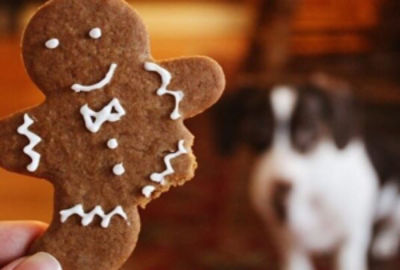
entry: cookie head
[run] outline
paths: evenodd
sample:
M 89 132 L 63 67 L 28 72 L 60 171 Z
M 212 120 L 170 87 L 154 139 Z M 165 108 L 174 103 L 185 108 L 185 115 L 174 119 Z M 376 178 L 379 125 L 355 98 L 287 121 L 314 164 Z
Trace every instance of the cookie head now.
M 75 84 L 89 85 L 98 82 L 112 72 L 116 65 L 123 63 L 129 63 L 132 68 L 149 58 L 149 44 L 147 32 L 144 25 L 138 15 L 122 0 L 51 0 L 34 15 L 26 30 L 23 40 L 23 56 L 27 71 L 39 88 L 47 95 L 54 92 L 71 91 L 71 87 Z

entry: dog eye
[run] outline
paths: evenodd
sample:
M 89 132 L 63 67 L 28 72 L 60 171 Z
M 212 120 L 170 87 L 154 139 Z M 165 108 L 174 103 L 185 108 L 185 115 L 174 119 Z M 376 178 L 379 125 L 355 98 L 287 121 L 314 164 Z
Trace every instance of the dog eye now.
M 45 45 L 47 48 L 53 50 L 51 49 L 56 49 L 58 46 L 59 48 L 60 42 L 58 39 L 54 38 L 53 38 L 49 40 L 45 43 Z
M 96 27 L 96 28 L 91 29 L 89 33 L 89 36 L 93 39 L 97 39 L 101 38 L 102 34 L 102 30 L 100 28 Z

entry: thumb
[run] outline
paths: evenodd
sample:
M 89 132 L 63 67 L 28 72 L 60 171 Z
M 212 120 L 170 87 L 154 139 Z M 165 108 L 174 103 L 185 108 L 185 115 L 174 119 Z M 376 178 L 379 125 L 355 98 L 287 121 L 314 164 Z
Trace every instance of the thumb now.
M 47 253 L 41 252 L 38 253 L 29 257 L 20 258 L 20 259 L 15 261 L 7 266 L 6 266 L 1 270 L 62 270 L 62 268 L 59 262 L 51 255 Z

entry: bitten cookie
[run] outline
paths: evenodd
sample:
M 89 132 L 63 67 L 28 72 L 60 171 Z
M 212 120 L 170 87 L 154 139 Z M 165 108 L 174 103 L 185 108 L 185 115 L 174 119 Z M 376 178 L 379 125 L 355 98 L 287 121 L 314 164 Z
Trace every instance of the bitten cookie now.
M 140 229 L 140 221 L 137 208 L 145 205 L 173 186 L 181 185 L 193 177 L 196 164 L 191 148 L 194 138 L 184 125 L 183 121 L 202 112 L 216 102 L 222 94 L 225 83 L 223 71 L 215 61 L 204 57 L 195 57 L 155 62 L 150 55 L 149 38 L 146 29 L 138 15 L 122 0 L 51 0 L 36 13 L 26 29 L 23 41 L 23 57 L 27 71 L 35 83 L 46 96 L 45 102 L 39 106 L 16 114 L 0 122 L 0 165 L 9 170 L 47 179 L 54 185 L 54 215 L 49 230 L 32 247 L 31 252 L 44 251 L 51 253 L 60 261 L 64 270 L 109 270 L 118 269 L 128 257 L 135 247 Z

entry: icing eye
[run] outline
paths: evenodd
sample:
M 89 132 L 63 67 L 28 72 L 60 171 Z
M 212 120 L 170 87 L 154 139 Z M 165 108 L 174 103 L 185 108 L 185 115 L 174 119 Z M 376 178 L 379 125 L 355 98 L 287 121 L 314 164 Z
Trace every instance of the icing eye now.
M 55 38 L 48 40 L 45 44 L 45 46 L 49 49 L 53 49 L 57 48 L 60 44 L 59 40 Z
M 92 31 L 89 32 L 89 36 L 93 39 L 98 39 L 102 36 L 102 32 L 100 28 L 97 27 L 90 30 Z

